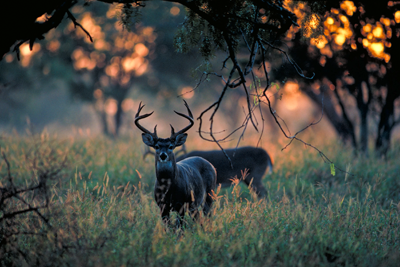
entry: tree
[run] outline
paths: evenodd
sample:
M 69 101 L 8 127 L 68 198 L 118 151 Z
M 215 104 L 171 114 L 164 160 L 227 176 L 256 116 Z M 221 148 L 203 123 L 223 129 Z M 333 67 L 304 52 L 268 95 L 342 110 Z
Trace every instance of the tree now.
M 171 4 L 165 5 L 164 12 L 152 20 L 155 16 L 145 16 L 150 12 L 159 7 L 153 3 L 146 5 L 146 11 L 139 14 L 138 9 L 127 5 L 106 5 L 102 3 L 84 8 L 77 4 L 71 11 L 83 27 L 94 34 L 92 43 L 86 34 L 82 31 L 78 31 L 74 34 L 72 24 L 68 24 L 67 33 L 60 32 L 64 35 L 70 35 L 73 42 L 72 60 L 78 77 L 72 81 L 72 89 L 74 96 L 94 103 L 103 123 L 103 133 L 110 135 L 118 135 L 122 120 L 123 111 L 132 108 L 133 101 L 128 96 L 133 89 L 144 88 L 153 92 L 158 89 L 160 83 L 168 89 L 176 90 L 176 85 L 166 72 L 162 78 L 156 62 L 167 61 L 175 69 L 180 69 L 180 73 L 188 72 L 190 67 L 174 58 L 167 59 L 163 58 L 165 48 L 168 44 L 172 45 L 171 26 L 165 24 L 177 23 L 178 19 L 183 17 L 178 6 Z M 106 118 L 111 116 L 115 121 L 110 126 Z M 105 13 L 107 18 L 103 18 Z M 169 42 L 164 39 L 169 38 Z
M 97 35 L 93 46 L 86 34 L 82 32 L 73 38 L 76 47 L 72 53 L 72 59 L 76 73 L 76 79 L 73 80 L 72 91 L 74 95 L 87 101 L 94 102 L 96 109 L 102 119 L 103 133 L 110 135 L 118 135 L 122 121 L 123 107 L 129 106 L 130 102 L 126 98 L 133 84 L 133 80 L 143 75 L 150 66 L 148 56 L 154 54 L 154 42 L 156 37 L 151 27 L 146 27 L 136 24 L 135 31 L 127 31 L 123 32 L 123 25 L 117 22 L 113 13 L 122 11 L 118 8 L 114 6 L 107 11 L 107 17 L 114 20 L 105 27 L 100 27 L 99 24 L 103 18 L 105 12 L 99 12 L 101 15 L 86 11 L 80 14 L 79 22 L 85 29 L 91 29 L 92 34 Z M 113 129 L 107 122 L 107 111 L 113 115 L 114 119 Z
M 297 62 L 302 62 L 306 70 L 315 72 L 315 80 L 299 80 L 302 90 L 319 105 L 322 105 L 318 97 L 323 90 L 330 97 L 324 100 L 324 109 L 333 126 L 344 141 L 350 141 L 354 148 L 358 148 L 363 154 L 367 153 L 370 128 L 368 121 L 368 117 L 376 117 L 377 121 L 375 128 L 376 132 L 375 147 L 378 155 L 385 156 L 390 146 L 391 131 L 399 123 L 399 118 L 395 119 L 395 102 L 400 96 L 398 85 L 394 77 L 400 70 L 399 52 L 400 22 L 400 13 L 397 9 L 399 4 L 391 1 L 384 1 L 380 3 L 343 1 L 331 10 L 322 21 L 324 35 L 305 43 L 299 33 L 293 33 L 291 53 Z M 359 138 L 356 138 L 355 130 L 357 122 L 351 119 L 349 113 L 354 103 L 359 115 Z M 282 67 L 276 74 L 276 78 L 288 77 L 294 77 L 297 73 L 288 71 L 288 68 Z
M 222 148 L 219 142 L 229 137 L 232 132 L 221 138 L 216 138 L 213 130 L 214 118 L 227 94 L 231 89 L 238 88 L 242 89 L 247 98 L 246 119 L 241 126 L 234 131 L 242 129 L 243 135 L 249 123 L 262 134 L 264 126 L 263 116 L 261 128 L 255 119 L 254 112 L 259 111 L 262 117 L 261 105 L 267 105 L 275 121 L 288 139 L 302 141 L 297 135 L 289 136 L 281 126 L 275 111 L 271 107 L 267 92 L 270 86 L 269 74 L 265 64 L 272 51 L 283 53 L 285 57 L 289 58 L 288 54 L 274 45 L 274 41 L 285 34 L 292 26 L 299 26 L 312 37 L 319 33 L 311 28 L 313 22 L 328 9 L 330 1 L 301 1 L 309 4 L 310 9 L 306 15 L 302 17 L 301 24 L 297 23 L 296 15 L 286 8 L 284 2 L 279 0 L 225 1 L 194 0 L 194 1 L 181 0 L 177 1 L 165 1 L 179 4 L 186 8 L 187 15 L 177 32 L 175 42 L 178 51 L 187 52 L 194 48 L 199 49 L 205 59 L 203 79 L 212 75 L 220 78 L 225 84 L 219 96 L 218 100 L 213 103 L 200 114 L 199 135 L 205 140 L 215 142 Z M 14 49 L 17 53 L 22 43 L 29 41 L 31 49 L 37 39 L 41 39 L 49 30 L 58 26 L 65 15 L 73 22 L 75 26 L 90 34 L 76 19 L 69 9 L 77 2 L 71 1 L 57 1 L 50 4 L 45 2 L 39 7 L 32 7 L 35 15 L 31 14 L 30 20 L 23 20 L 25 26 L 29 31 L 19 28 L 11 30 L 14 34 L 4 34 L 8 39 L 0 48 L 3 54 L 16 42 Z M 122 18 L 127 18 L 132 9 L 144 7 L 147 1 L 113 0 L 100 0 L 91 2 L 92 6 L 95 2 L 112 3 L 120 3 L 125 9 Z M 226 58 L 222 63 L 223 70 L 218 73 L 211 71 L 209 61 L 218 50 L 226 52 Z M 256 66 L 262 69 L 261 76 L 258 83 L 253 70 Z M 204 131 L 204 117 L 209 114 L 209 131 Z M 44 15 L 47 11 L 48 18 L 41 22 L 35 20 L 40 16 Z M 238 60 L 238 53 L 245 52 L 247 60 Z M 309 78 L 302 74 L 301 68 L 296 69 L 304 78 Z M 249 91 L 251 83 L 255 93 Z M 4 14 L 6 18 L 10 19 L 10 15 Z M 253 96 L 257 100 L 253 102 Z
M 162 83 L 162 88 L 172 89 L 176 92 L 176 83 L 171 79 L 166 80 L 168 73 L 159 76 L 158 64 L 152 67 L 155 58 L 165 61 L 164 54 L 166 45 L 173 47 L 173 32 L 170 28 L 173 22 L 175 26 L 183 15 L 179 16 L 180 10 L 176 5 L 170 4 L 164 5 L 162 15 L 157 16 L 157 20 L 145 14 L 157 8 L 157 4 L 150 4 L 139 22 L 135 23 L 134 18 L 138 19 L 139 14 L 128 12 L 132 20 L 126 18 L 124 5 L 110 5 L 99 3 L 84 7 L 78 4 L 72 7 L 70 12 L 76 18 L 76 22 L 88 31 L 74 30 L 74 23 L 61 23 L 58 27 L 47 34 L 44 40 L 33 45 L 33 51 L 29 52 L 29 44 L 21 44 L 20 49 L 20 64 L 23 68 L 14 63 L 14 54 L 7 54 L 5 61 L 10 64 L 2 64 L 0 74 L 4 83 L 11 80 L 16 81 L 16 74 L 25 78 L 20 82 L 14 82 L 14 89 L 6 88 L 3 95 L 11 100 L 16 93 L 27 87 L 31 91 L 34 83 L 39 80 L 43 84 L 50 83 L 59 78 L 67 85 L 74 99 L 81 100 L 91 103 L 95 109 L 104 133 L 111 136 L 117 135 L 123 118 L 126 111 L 133 107 L 132 94 L 132 89 L 146 88 L 146 91 L 154 92 Z M 175 58 L 168 58 L 168 62 L 177 66 L 180 73 L 189 72 L 190 68 L 187 64 L 178 63 L 179 57 Z M 163 32 L 157 27 L 157 33 L 153 30 L 161 23 Z M 157 49 L 156 38 L 160 38 Z M 131 32 L 126 27 L 132 27 Z M 171 40 L 166 42 L 166 38 Z

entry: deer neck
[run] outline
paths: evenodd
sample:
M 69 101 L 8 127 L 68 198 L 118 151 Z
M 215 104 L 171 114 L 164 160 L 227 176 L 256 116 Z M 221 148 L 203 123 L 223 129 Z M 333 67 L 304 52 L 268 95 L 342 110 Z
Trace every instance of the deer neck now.
M 174 182 L 176 181 L 176 177 L 178 177 L 178 170 L 174 154 L 172 154 L 172 156 L 168 161 L 164 162 L 160 161 L 157 157 L 155 163 L 155 164 L 157 180 L 161 183 L 162 183 L 169 180 L 170 182 Z

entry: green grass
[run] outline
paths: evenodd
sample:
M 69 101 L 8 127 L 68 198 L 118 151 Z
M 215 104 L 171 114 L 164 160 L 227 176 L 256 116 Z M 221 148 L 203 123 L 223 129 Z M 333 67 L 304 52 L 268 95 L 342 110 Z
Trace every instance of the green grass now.
M 321 158 L 312 151 L 299 146 L 281 154 L 283 158 L 276 158 L 274 174 L 265 176 L 263 181 L 269 192 L 268 199 L 258 200 L 244 185 L 234 186 L 220 191 L 214 205 L 211 218 L 202 218 L 202 224 L 192 222 L 188 217 L 185 231 L 178 231 L 163 224 L 152 194 L 155 176 L 153 159 L 142 160 L 140 139 L 126 138 L 116 141 L 103 138 L 58 140 L 43 135 L 31 137 L 7 137 L 0 140 L 1 149 L 10 163 L 10 171 L 16 185 L 22 188 L 40 182 L 39 177 L 48 170 L 63 166 L 62 170 L 53 177 L 49 177 L 50 207 L 41 211 L 49 218 L 50 228 L 33 212 L 17 216 L 13 222 L 20 233 L 0 243 L 0 265 L 29 266 L 35 265 L 66 266 L 303 266 L 397 266 L 400 261 L 400 166 L 398 162 L 400 154 L 400 146 L 396 143 L 386 161 L 370 158 L 357 158 L 350 152 L 341 147 L 329 145 L 320 148 L 339 166 L 348 170 L 351 174 L 336 172 L 336 176 L 331 176 L 328 164 L 324 164 Z M 0 163 L 1 187 L 7 186 L 7 167 L 4 160 Z M 9 211 L 25 207 L 15 199 L 7 203 Z M 39 204 L 44 198 L 35 198 L 34 204 Z M 4 219 L 0 227 L 7 226 Z M 0 217 L 7 211 L 1 209 Z

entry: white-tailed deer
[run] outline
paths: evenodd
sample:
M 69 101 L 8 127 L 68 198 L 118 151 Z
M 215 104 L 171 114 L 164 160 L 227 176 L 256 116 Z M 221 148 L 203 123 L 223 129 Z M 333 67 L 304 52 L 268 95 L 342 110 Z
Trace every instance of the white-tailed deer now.
M 273 164 L 269 155 L 264 149 L 249 146 L 235 149 L 226 149 L 225 151 L 231 160 L 234 168 L 232 169 L 229 161 L 221 150 L 203 151 L 193 151 L 181 156 L 177 157 L 177 163 L 189 157 L 197 156 L 205 159 L 211 163 L 215 168 L 217 172 L 217 185 L 221 183 L 221 187 L 229 187 L 232 183 L 232 178 L 236 177 L 240 178 L 242 171 L 248 170 L 248 174 L 243 181 L 248 187 L 251 182 L 251 188 L 257 193 L 258 197 L 267 197 L 267 191 L 262 183 L 262 179 L 268 167 L 270 173 L 272 173 Z
M 155 161 L 156 179 L 154 193 L 156 202 L 160 209 L 163 221 L 168 223 L 171 210 L 179 213 L 177 224 L 180 225 L 185 212 L 189 210 L 190 216 L 198 217 L 198 209 L 202 208 L 205 215 L 209 213 L 213 200 L 211 195 L 216 185 L 216 172 L 212 164 L 200 157 L 189 157 L 177 163 L 173 151 L 177 147 L 182 145 L 186 142 L 187 135 L 186 131 L 190 129 L 194 124 L 192 114 L 185 100 L 184 102 L 188 112 L 188 116 L 175 111 L 175 113 L 189 120 L 190 124 L 186 127 L 176 133 L 171 124 L 171 137 L 164 139 L 158 137 L 156 131 L 156 124 L 153 134 L 139 124 L 139 120 L 149 117 L 153 112 L 141 116 L 140 113 L 144 106 L 140 104 L 135 119 L 135 124 L 142 132 L 142 139 L 145 144 L 155 149 Z
M 261 148 L 251 147 L 243 147 L 235 149 L 226 149 L 225 151 L 232 161 L 233 169 L 232 169 L 228 160 L 221 150 L 205 151 L 194 151 L 187 153 L 184 144 L 181 149 L 175 153 L 177 154 L 183 151 L 184 155 L 177 157 L 176 160 L 178 162 L 189 157 L 196 156 L 204 158 L 212 164 L 217 171 L 217 185 L 221 183 L 221 187 L 229 187 L 232 183 L 232 178 L 236 177 L 241 178 L 241 172 L 247 169 L 249 173 L 243 181 L 245 183 L 249 186 L 251 181 L 251 188 L 256 192 L 259 197 L 267 197 L 267 191 L 261 182 L 267 168 L 269 173 L 272 173 L 273 165 L 271 158 L 265 150 Z M 143 155 L 143 159 L 149 154 L 155 154 L 147 148 Z

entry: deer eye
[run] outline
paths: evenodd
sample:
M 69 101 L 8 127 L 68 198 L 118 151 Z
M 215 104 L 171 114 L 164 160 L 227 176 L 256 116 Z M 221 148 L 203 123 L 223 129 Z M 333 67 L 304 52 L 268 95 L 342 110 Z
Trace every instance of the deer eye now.
M 169 145 L 169 149 L 172 149 L 170 150 L 174 149 L 174 146 L 173 145 Z
M 159 149 L 161 147 L 158 145 L 159 144 L 155 145 L 155 149 Z

